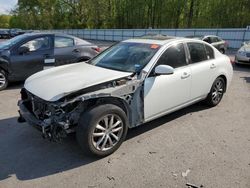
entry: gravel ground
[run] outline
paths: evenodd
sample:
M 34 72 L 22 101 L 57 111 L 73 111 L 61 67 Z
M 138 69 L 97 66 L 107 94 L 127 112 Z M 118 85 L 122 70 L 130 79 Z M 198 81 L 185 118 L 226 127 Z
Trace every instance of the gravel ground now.
M 202 104 L 197 104 L 133 129 L 129 131 L 127 139 L 118 151 L 107 157 L 100 160 L 86 157 L 76 142 L 74 135 L 67 138 L 61 143 L 55 143 L 44 140 L 39 132 L 25 123 L 17 124 L 18 109 L 16 104 L 19 97 L 19 93 L 22 83 L 14 84 L 5 91 L 0 92 L 0 188 L 19 187 L 85 187 L 89 188 L 102 187 L 177 187 L 184 188 L 188 182 L 198 186 L 226 188 L 230 187 L 249 188 L 250 184 L 250 66 L 234 67 L 234 76 L 231 86 L 218 106 L 213 108 L 208 108 Z

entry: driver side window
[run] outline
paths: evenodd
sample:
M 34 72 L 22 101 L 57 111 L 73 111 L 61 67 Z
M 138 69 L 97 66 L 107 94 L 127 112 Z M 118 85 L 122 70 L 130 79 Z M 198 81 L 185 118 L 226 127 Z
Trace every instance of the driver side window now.
M 39 37 L 41 38 L 36 38 L 27 42 L 20 47 L 25 47 L 29 48 L 29 50 L 30 52 L 35 51 L 37 51 L 47 49 L 50 47 L 49 38 L 50 37 Z
M 185 66 L 187 65 L 186 60 L 186 58 L 184 46 L 181 42 L 180 44 L 174 45 L 168 48 L 161 56 L 157 63 L 157 65 L 168 65 L 174 68 L 179 68 L 177 67 Z

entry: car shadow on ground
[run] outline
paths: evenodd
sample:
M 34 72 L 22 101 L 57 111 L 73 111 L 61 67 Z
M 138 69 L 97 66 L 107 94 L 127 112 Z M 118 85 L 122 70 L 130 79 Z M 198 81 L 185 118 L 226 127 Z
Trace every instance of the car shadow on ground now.
M 250 72 L 250 64 L 248 65 L 234 65 L 233 68 L 234 71 L 246 72 Z
M 71 135 L 65 139 L 62 143 L 55 143 L 41 138 L 41 134 L 37 130 L 26 124 L 17 124 L 17 116 L 12 118 L 0 120 L 0 181 L 14 175 L 19 180 L 29 180 L 55 174 L 95 162 L 99 159 L 85 156 L 78 145 L 74 135 Z M 189 107 L 155 120 L 133 129 L 129 130 L 127 137 L 128 140 L 178 118 L 186 114 L 190 114 L 193 112 L 209 109 L 204 105 L 199 103 Z
M 9 83 L 9 84 L 7 88 L 4 90 L 8 90 L 21 89 L 23 87 L 24 83 L 25 82 L 20 81 L 18 82 L 13 82 Z
M 240 77 L 243 79 L 248 83 L 250 83 L 250 77 Z

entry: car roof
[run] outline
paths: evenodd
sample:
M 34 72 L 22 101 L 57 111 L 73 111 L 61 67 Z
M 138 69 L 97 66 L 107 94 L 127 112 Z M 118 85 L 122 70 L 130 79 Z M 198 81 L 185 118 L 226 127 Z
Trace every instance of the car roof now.
M 78 38 L 74 36 L 61 33 L 46 32 L 34 32 L 30 33 L 26 33 L 22 35 L 29 36 L 35 36 L 50 35 L 60 36 L 64 37 L 76 38 Z
M 147 34 L 149 35 L 144 35 L 140 37 L 131 39 L 128 39 L 122 42 L 130 42 L 141 43 L 154 44 L 163 45 L 170 41 L 175 40 L 173 39 L 177 39 L 180 37 L 171 36 L 156 34 Z
M 170 36 L 166 36 L 165 40 L 164 38 L 157 38 L 153 37 L 153 38 L 148 37 L 144 37 L 138 38 L 128 39 L 121 42 L 132 42 L 137 43 L 154 44 L 162 45 L 169 44 L 175 42 L 196 42 L 200 43 L 204 41 L 201 40 L 189 38 L 179 37 Z
M 217 37 L 221 38 L 219 36 L 213 35 L 191 35 L 189 36 L 185 36 L 188 38 L 198 38 L 211 37 Z

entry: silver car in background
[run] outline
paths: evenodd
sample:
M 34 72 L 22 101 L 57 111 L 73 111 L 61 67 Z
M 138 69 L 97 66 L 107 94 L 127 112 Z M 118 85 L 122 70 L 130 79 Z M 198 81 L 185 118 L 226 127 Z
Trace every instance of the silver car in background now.
M 250 66 L 250 41 L 246 41 L 248 42 L 244 42 L 243 45 L 238 51 L 235 57 L 235 64 L 249 64 Z
M 186 36 L 186 38 L 191 38 L 201 40 L 206 42 L 210 44 L 220 51 L 223 54 L 225 54 L 226 50 L 227 50 L 228 46 L 229 45 L 227 41 L 224 40 L 217 36 L 213 35 L 196 35 L 192 36 Z

